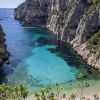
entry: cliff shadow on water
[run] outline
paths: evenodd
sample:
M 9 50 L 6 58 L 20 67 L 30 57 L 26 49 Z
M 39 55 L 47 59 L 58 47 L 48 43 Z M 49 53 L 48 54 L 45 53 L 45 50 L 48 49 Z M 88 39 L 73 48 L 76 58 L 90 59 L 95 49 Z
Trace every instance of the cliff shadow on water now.
M 67 64 L 71 67 L 75 67 L 79 69 L 81 73 L 82 72 L 83 72 L 87 73 L 88 77 L 88 79 L 93 79 L 91 78 L 98 79 L 100 74 L 100 73 L 98 69 L 91 67 L 93 66 L 88 65 L 86 61 L 84 60 L 83 60 L 82 56 L 78 55 L 76 51 L 75 51 L 73 47 L 72 49 L 72 46 L 68 43 L 59 41 L 55 42 L 57 43 L 57 47 L 55 48 L 50 48 L 49 50 L 53 53 L 54 53 L 58 56 L 59 56 L 66 61 Z
M 11 52 L 11 58 L 10 56 L 11 61 L 10 65 L 5 67 L 7 69 L 4 69 L 7 74 L 5 74 L 6 79 L 6 83 L 10 85 L 23 84 L 24 82 L 31 86 L 35 87 L 42 86 L 54 84 L 58 81 L 62 83 L 64 83 L 70 80 L 71 81 L 75 81 L 76 79 L 75 77 L 76 73 L 80 71 L 85 72 L 88 74 L 88 79 L 97 79 L 98 75 L 98 71 L 93 68 L 92 68 L 86 64 L 84 60 L 73 50 L 69 44 L 57 41 L 54 37 L 53 39 L 52 36 L 48 34 L 49 32 L 43 28 L 40 27 L 36 28 L 27 29 L 27 28 L 20 26 L 22 25 L 11 17 L 9 21 L 9 13 L 7 16 L 7 20 L 5 19 L 1 21 L 4 27 L 5 31 L 7 35 L 7 42 L 9 46 L 10 47 L 8 47 Z M 38 5 L 37 1 L 35 0 L 31 5 L 29 1 L 33 1 L 34 0 L 28 0 L 22 4 L 17 8 L 15 10 L 15 15 L 16 19 L 21 20 L 22 24 L 25 25 L 33 26 L 35 25 L 31 25 L 35 23 L 36 26 L 41 26 L 45 24 L 41 22 L 41 18 L 45 18 L 46 22 L 45 23 L 47 22 L 47 18 L 48 16 L 51 20 L 48 21 L 48 26 L 50 25 L 49 29 L 58 36 L 61 36 L 58 38 L 62 40 L 61 41 L 65 40 L 69 40 L 73 38 L 73 34 L 76 29 L 78 25 L 77 26 L 78 23 L 72 25 L 71 23 L 73 20 L 72 21 L 66 20 L 70 14 L 66 14 L 67 10 L 67 9 L 62 10 L 65 11 L 60 14 L 65 15 L 67 15 L 65 17 L 60 15 L 59 17 L 58 14 L 60 9 L 55 10 L 51 9 L 52 10 L 53 10 L 52 16 L 49 17 L 48 10 L 50 10 L 49 5 L 51 5 L 51 4 L 48 0 L 44 3 L 42 3 L 46 0 L 42 0 L 41 5 L 40 4 Z M 70 2 L 68 6 L 72 12 L 73 16 L 72 18 L 74 19 L 78 18 L 79 19 L 75 22 L 79 21 L 80 17 L 81 16 L 84 12 L 83 10 L 80 15 L 80 14 L 75 17 L 74 14 L 81 11 L 77 9 L 81 6 L 85 11 L 85 8 L 83 7 L 87 6 L 85 2 L 82 0 L 78 0 L 77 4 L 74 0 L 74 3 L 73 0 L 68 0 L 73 2 L 72 3 Z M 67 23 L 62 23 L 62 24 L 65 28 L 63 32 L 61 32 L 62 26 L 61 27 L 61 21 L 63 17 L 66 19 L 62 20 L 65 22 L 70 21 Z M 67 73 L 72 74 L 72 77 L 65 77 Z M 74 11 L 72 8 L 73 3 L 74 4 L 75 12 Z M 40 83 L 38 83 L 32 84 L 35 80 Z M 23 13 L 24 7 L 27 12 Z M 34 10 L 36 10 L 36 14 L 34 16 Z M 38 12 L 39 11 L 39 17 L 36 16 Z M 31 81 L 27 82 L 27 77 Z M 35 7 L 34 3 L 36 3 L 37 4 Z M 31 10 L 31 6 L 33 8 L 32 11 Z M 68 32 L 70 36 L 68 36 L 67 32 Z M 45 12 L 45 9 L 47 13 L 43 13 Z M 53 18 L 57 20 L 52 20 Z M 54 23 L 54 22 L 58 22 L 59 23 Z M 64 25 L 70 24 L 67 26 Z M 11 71 L 8 70 L 11 68 Z M 67 4 L 63 6 L 67 6 Z M 55 7 L 54 5 L 51 7 Z M 38 7 L 39 5 L 39 9 L 37 9 Z M 63 38 L 60 37 L 64 36 L 63 37 Z M 10 79 L 11 83 L 9 81 Z M 28 9 L 26 8 L 29 7 Z M 30 11 L 32 12 L 31 14 Z M 11 15 L 12 17 L 12 12 Z M 67 29 L 68 26 L 68 30 Z
M 38 0 L 26 0 L 26 1 L 18 6 L 15 10 L 15 18 L 22 21 L 22 25 L 29 26 L 41 26 L 43 25 L 48 28 L 55 34 L 56 34 L 58 39 L 65 42 L 70 43 L 77 52 L 78 54 L 82 56 L 89 65 L 98 69 L 99 69 L 100 61 L 100 57 L 98 60 L 99 53 L 100 55 L 99 50 L 96 52 L 94 52 L 95 46 L 96 45 L 92 45 L 91 49 L 94 51 L 92 53 L 90 49 L 87 48 L 87 47 L 89 39 L 90 39 L 96 34 L 99 29 L 100 31 L 100 0 Z

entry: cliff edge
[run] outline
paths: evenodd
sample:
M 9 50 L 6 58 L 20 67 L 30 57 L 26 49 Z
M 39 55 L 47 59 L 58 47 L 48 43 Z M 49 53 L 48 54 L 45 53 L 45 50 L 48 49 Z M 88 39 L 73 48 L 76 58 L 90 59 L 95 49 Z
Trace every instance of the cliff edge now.
M 6 38 L 5 40 L 5 35 L 1 26 L 0 24 L 0 65 L 1 65 L 6 61 L 7 61 L 9 57 L 9 53 L 7 51 L 5 42 Z
M 26 1 L 18 6 L 15 10 L 15 14 L 13 15 L 15 15 L 15 19 L 20 20 L 21 21 L 23 26 L 45 26 L 46 24 L 46 23 L 48 16 L 49 6 L 51 2 L 50 0 L 26 0 Z

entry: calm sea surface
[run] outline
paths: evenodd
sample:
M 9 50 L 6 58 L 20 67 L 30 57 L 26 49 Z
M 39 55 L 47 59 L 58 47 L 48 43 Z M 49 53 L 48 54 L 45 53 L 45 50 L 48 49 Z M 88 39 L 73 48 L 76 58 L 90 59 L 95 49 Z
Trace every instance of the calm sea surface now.
M 54 35 L 50 33 L 47 29 L 43 28 L 28 28 L 22 27 L 20 22 L 15 20 L 14 21 L 13 9 L 0 9 L 0 24 L 3 26 L 4 32 L 6 35 L 6 40 L 7 48 L 11 55 L 9 59 L 10 60 L 10 64 L 8 65 L 5 64 L 0 70 L 0 81 L 1 83 L 5 83 L 9 85 L 14 86 L 18 84 L 23 84 L 29 87 L 30 88 L 36 88 L 45 86 L 49 85 L 53 85 L 52 86 L 56 84 L 56 82 L 63 84 L 70 82 L 76 81 L 76 74 L 81 71 L 88 73 L 88 78 L 90 79 L 95 77 L 96 75 L 95 70 L 87 67 L 88 65 L 83 61 L 81 57 L 80 57 L 71 49 L 69 45 L 67 45 L 57 42 Z

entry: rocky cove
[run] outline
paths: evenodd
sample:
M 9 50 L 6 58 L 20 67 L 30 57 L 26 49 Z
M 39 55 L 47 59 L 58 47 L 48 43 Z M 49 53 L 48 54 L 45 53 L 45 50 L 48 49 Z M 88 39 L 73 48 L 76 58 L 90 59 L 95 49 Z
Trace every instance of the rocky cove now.
M 76 50 L 78 54 L 82 56 L 83 58 L 87 63 L 88 64 L 98 69 L 100 68 L 100 59 L 99 55 L 100 49 L 99 45 L 95 45 L 94 41 L 91 40 L 94 40 L 97 33 L 100 34 L 99 30 L 100 28 L 100 1 L 98 0 L 26 0 L 25 2 L 18 6 L 19 7 L 15 9 L 15 19 L 20 20 L 24 26 L 44 26 L 46 27 L 55 34 L 56 34 L 58 40 L 65 42 L 70 43 L 74 49 L 75 50 Z M 87 47 L 91 47 L 91 49 L 89 48 Z M 92 41 L 93 42 L 88 42 L 91 41 Z
M 72 82 L 74 88 L 75 86 L 74 82 L 75 83 L 77 81 L 76 76 L 77 73 L 82 71 L 83 72 L 87 73 L 88 77 L 87 76 L 87 80 L 94 81 L 91 83 L 95 83 L 95 79 L 96 81 L 97 77 L 99 81 L 98 75 L 99 75 L 98 71 L 86 64 L 81 57 L 77 55 L 77 53 L 73 50 L 69 44 L 60 42 L 56 40 L 56 33 L 55 35 L 51 32 L 46 28 L 40 27 L 33 27 L 31 28 L 27 27 L 23 27 L 20 22 L 20 21 L 14 19 L 14 10 L 12 9 L 0 9 L 0 20 L 1 18 L 0 23 L 2 25 L 4 33 L 6 33 L 6 38 L 7 50 L 10 51 L 10 55 L 11 55 L 9 58 L 10 63 L 8 65 L 4 64 L 2 68 L 0 73 L 2 73 L 0 83 L 5 83 L 6 85 L 15 86 L 19 84 L 22 84 L 33 90 L 37 90 L 48 85 L 55 87 L 56 82 L 58 82 L 61 84 L 66 85 L 69 89 L 71 84 Z
M 0 99 L 4 100 L 8 99 L 33 100 L 39 99 L 52 100 L 75 100 L 99 100 L 100 94 L 100 65 L 99 67 L 100 61 L 100 0 L 27 0 L 14 9 L 4 8 L 0 8 L 0 66 L 1 64 L 0 71 Z M 8 52 L 10 52 L 10 58 Z M 9 57 L 9 62 L 7 61 Z M 11 0 L 11 4 L 13 3 Z M 1 4 L 1 0 L 0 3 Z

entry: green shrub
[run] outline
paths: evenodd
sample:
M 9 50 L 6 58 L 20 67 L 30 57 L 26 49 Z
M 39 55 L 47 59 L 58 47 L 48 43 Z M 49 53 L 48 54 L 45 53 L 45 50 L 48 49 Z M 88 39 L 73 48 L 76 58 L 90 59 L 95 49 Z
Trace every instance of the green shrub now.
M 95 36 L 92 36 L 89 40 L 87 44 L 87 48 L 89 49 L 91 53 L 96 53 L 100 51 L 99 48 L 100 50 L 100 29 L 98 32 L 93 35 Z
M 98 3 L 98 0 L 89 0 L 89 3 L 92 5 L 94 5 Z
M 56 93 L 51 90 L 53 89 L 49 86 L 37 92 L 35 92 L 35 96 L 37 100 L 61 100 L 62 98 L 66 98 L 66 94 L 63 94 L 61 91 L 65 89 L 57 83 L 56 86 L 57 90 Z
M 99 0 L 91 0 L 92 4 L 95 5 L 98 1 Z
M 5 53 L 5 49 L 4 48 L 0 48 L 0 54 L 1 54 Z
M 22 85 L 21 85 L 14 87 L 4 85 L 0 85 L 0 100 L 21 100 L 25 99 L 28 95 L 28 93 L 27 88 Z

